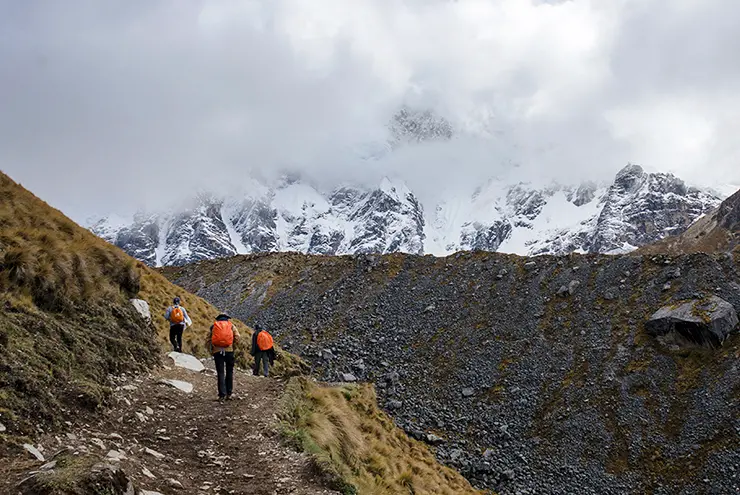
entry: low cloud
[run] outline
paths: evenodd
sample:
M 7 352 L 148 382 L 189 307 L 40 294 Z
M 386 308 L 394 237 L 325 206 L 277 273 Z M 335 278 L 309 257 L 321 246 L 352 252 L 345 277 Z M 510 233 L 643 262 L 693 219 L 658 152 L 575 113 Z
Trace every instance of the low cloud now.
M 358 180 L 373 181 L 386 174 L 398 175 L 427 194 L 452 184 L 467 187 L 492 175 L 513 173 L 524 178 L 607 179 L 629 160 L 652 170 L 670 171 L 699 184 L 740 183 L 738 133 L 740 129 L 740 69 L 734 48 L 740 45 L 740 6 L 718 0 L 521 1 L 278 0 L 181 2 L 177 0 L 109 2 L 71 0 L 0 3 L 0 168 L 75 218 L 164 204 L 197 188 L 217 190 L 244 183 L 251 174 L 271 175 L 288 168 L 324 183 Z M 359 160 L 358 155 L 386 141 L 389 118 L 403 106 L 432 110 L 458 130 L 458 139 L 405 148 L 377 160 Z

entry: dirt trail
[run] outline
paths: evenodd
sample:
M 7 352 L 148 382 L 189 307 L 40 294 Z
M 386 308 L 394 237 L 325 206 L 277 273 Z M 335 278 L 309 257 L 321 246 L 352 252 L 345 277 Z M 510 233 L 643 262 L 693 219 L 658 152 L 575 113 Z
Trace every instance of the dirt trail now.
M 275 412 L 284 384 L 278 380 L 252 376 L 242 371 L 235 371 L 234 400 L 221 403 L 216 401 L 216 378 L 213 369 L 197 372 L 169 365 L 148 376 L 122 381 L 114 396 L 115 405 L 93 423 L 72 427 L 68 433 L 48 436 L 38 439 L 47 461 L 58 451 L 74 452 L 78 455 L 93 454 L 107 463 L 120 466 L 138 488 L 168 494 L 199 494 L 272 495 L 285 494 L 306 495 L 339 493 L 325 488 L 307 457 L 281 444 Z M 16 484 L 44 463 L 34 460 L 14 459 L 0 481 L 0 493 L 15 494 L 20 492 Z M 190 382 L 195 388 L 189 394 L 160 382 L 163 378 Z M 123 454 L 117 461 L 117 453 Z

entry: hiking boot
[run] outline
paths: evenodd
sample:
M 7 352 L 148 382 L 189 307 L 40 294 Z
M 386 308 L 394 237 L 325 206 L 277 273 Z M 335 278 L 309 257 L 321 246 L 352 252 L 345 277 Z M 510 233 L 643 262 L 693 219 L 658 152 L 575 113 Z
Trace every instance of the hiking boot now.
M 221 397 L 221 396 L 214 400 L 217 402 L 222 403 L 225 401 L 225 397 Z
M 226 401 L 229 401 L 233 399 L 232 394 L 228 394 L 225 398 Z

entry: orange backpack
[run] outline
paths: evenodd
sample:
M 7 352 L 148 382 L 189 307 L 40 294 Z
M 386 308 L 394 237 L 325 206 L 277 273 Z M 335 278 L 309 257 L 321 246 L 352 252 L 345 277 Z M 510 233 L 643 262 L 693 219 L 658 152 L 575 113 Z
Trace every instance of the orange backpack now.
M 257 346 L 260 351 L 267 351 L 273 347 L 273 338 L 267 331 L 263 330 L 258 333 L 257 338 Z
M 211 342 L 214 347 L 220 347 L 225 348 L 230 347 L 233 343 L 234 339 L 233 326 L 231 322 L 227 320 L 223 321 L 216 321 L 213 326 L 212 338 Z
M 170 322 L 174 324 L 180 324 L 184 322 L 184 314 L 182 310 L 179 306 L 174 306 L 170 314 Z

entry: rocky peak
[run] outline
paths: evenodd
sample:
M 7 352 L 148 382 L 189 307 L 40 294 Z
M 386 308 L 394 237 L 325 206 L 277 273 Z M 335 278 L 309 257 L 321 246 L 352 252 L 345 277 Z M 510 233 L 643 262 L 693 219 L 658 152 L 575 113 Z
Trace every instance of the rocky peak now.
M 731 232 L 740 234 L 740 190 L 739 190 L 720 205 L 716 214 L 720 225 Z
M 589 203 L 595 199 L 595 196 L 599 186 L 593 182 L 585 182 L 578 187 L 575 191 L 572 190 L 568 192 L 567 198 L 569 202 L 572 202 L 576 206 L 582 206 Z
M 614 183 L 612 187 L 614 191 L 622 193 L 630 193 L 636 191 L 643 185 L 646 175 L 642 167 L 635 164 L 629 164 L 617 173 Z
M 389 127 L 391 135 L 391 144 L 398 145 L 404 142 L 409 143 L 418 143 L 433 140 L 447 140 L 452 138 L 453 134 L 453 129 L 451 124 L 445 119 L 438 116 L 429 110 L 418 110 L 404 107 L 392 118 Z

